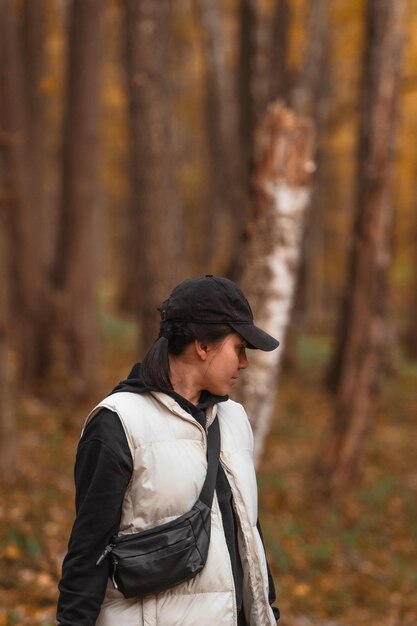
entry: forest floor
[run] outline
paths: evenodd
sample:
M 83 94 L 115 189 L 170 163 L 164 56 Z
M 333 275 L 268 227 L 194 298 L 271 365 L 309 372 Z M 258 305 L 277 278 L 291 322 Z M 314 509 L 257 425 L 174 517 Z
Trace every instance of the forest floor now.
M 385 383 L 372 437 L 369 443 L 361 482 L 355 490 L 334 503 L 315 495 L 310 483 L 311 468 L 331 411 L 330 401 L 321 384 L 326 354 L 322 340 L 309 338 L 299 341 L 299 368 L 281 378 L 276 415 L 259 472 L 260 514 L 269 558 L 277 585 L 283 626 L 415 626 L 417 622 L 417 467 L 416 459 L 417 366 L 404 365 Z M 0 626 L 51 626 L 54 622 L 57 584 L 73 517 L 73 465 L 75 448 L 87 406 L 68 407 L 60 400 L 47 403 L 27 397 L 19 408 L 20 451 L 18 471 L 12 480 L 1 484 L 0 521 Z M 108 358 L 110 371 L 103 373 L 103 393 L 127 372 L 125 355 Z

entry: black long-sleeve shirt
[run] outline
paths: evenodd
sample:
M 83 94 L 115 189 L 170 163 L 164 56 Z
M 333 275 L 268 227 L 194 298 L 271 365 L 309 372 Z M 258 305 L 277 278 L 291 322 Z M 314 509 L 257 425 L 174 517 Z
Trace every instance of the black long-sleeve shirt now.
M 58 602 L 57 618 L 60 626 L 94 626 L 101 608 L 109 575 L 109 560 L 104 561 L 100 566 L 94 565 L 113 535 L 117 533 L 120 525 L 123 498 L 133 470 L 133 463 L 124 430 L 116 413 L 103 408 L 88 424 L 78 446 L 75 468 L 76 498 L 76 517 L 69 541 L 68 552 L 64 560 L 62 578 L 59 585 L 60 595 Z M 233 511 L 231 490 L 224 471 L 219 463 L 216 490 L 235 582 L 237 607 L 240 613 L 239 626 L 245 624 L 242 607 L 243 574 L 237 544 L 236 522 Z M 183 398 L 172 392 L 173 397 L 204 426 L 205 408 L 214 402 L 208 393 L 196 407 Z M 269 575 L 271 605 L 275 600 L 275 591 L 272 579 Z M 278 609 L 273 608 L 277 620 L 279 616 Z

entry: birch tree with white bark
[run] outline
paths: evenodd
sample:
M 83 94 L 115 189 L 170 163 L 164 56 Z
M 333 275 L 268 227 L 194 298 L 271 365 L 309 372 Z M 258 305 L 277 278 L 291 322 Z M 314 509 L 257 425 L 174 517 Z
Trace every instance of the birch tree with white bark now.
M 259 460 L 272 419 L 276 396 L 276 387 L 283 346 L 293 303 L 301 249 L 305 213 L 309 202 L 311 191 L 310 177 L 315 165 L 312 160 L 314 140 L 313 126 L 307 118 L 299 118 L 290 110 L 278 102 L 270 105 L 264 118 L 257 130 L 255 138 L 253 191 L 254 211 L 254 221 L 249 226 L 249 241 L 242 278 L 239 282 L 252 305 L 255 321 L 259 326 L 280 340 L 281 344 L 277 350 L 270 352 L 252 351 L 249 372 L 244 372 L 237 392 L 238 400 L 244 404 L 252 423 L 255 440 L 255 461 Z

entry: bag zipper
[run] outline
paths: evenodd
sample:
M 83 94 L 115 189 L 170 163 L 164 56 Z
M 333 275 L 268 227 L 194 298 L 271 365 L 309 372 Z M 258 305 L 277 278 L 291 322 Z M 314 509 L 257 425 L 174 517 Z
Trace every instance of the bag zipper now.
M 115 544 L 114 543 L 110 543 L 112 544 L 107 545 L 104 550 L 103 552 L 98 559 L 96 563 L 96 566 L 100 565 L 109 553 L 115 548 Z
M 108 545 L 107 545 L 104 550 L 103 552 L 98 559 L 96 563 L 96 566 L 100 565 L 106 557 L 107 555 L 111 553 L 116 546 L 116 544 L 112 543 Z M 118 590 L 118 585 L 115 578 L 116 572 L 116 568 L 118 564 L 118 563 L 117 559 L 113 557 L 113 570 L 111 578 L 113 585 L 114 589 Z
M 118 590 L 118 586 L 115 577 L 116 573 L 116 569 L 118 562 L 119 561 L 115 560 L 113 562 L 113 570 L 111 578 L 113 585 L 114 589 Z

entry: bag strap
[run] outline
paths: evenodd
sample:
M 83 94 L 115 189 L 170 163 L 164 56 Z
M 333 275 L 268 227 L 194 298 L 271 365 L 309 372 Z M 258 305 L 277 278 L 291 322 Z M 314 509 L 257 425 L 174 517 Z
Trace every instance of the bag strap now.
M 208 429 L 207 440 L 207 461 L 208 459 L 207 475 L 200 494 L 199 499 L 211 509 L 213 497 L 216 483 L 220 451 L 220 431 L 218 417 L 216 417 Z

